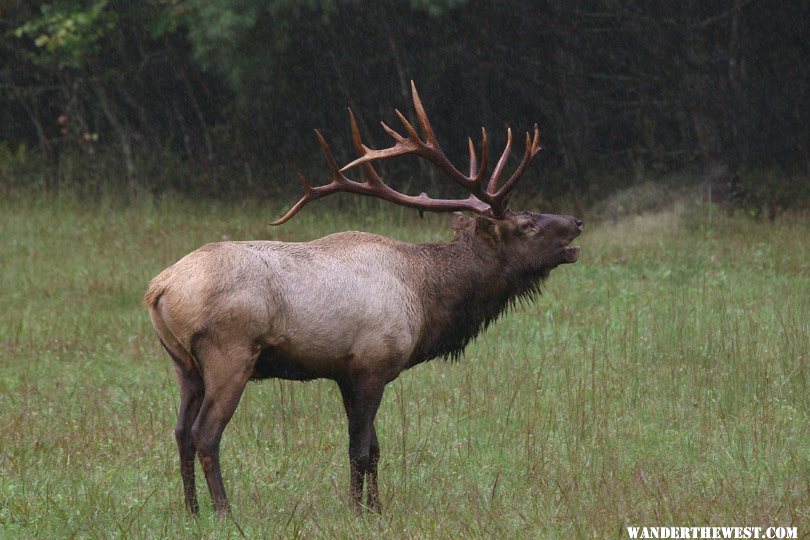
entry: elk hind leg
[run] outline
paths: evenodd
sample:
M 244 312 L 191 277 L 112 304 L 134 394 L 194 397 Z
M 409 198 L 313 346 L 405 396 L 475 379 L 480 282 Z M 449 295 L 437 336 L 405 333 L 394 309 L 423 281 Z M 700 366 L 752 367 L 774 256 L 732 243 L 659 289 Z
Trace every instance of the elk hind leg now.
M 191 429 L 191 434 L 205 477 L 215 510 L 220 517 L 224 517 L 230 509 L 222 478 L 219 455 L 220 442 L 224 430 L 234 413 L 253 370 L 257 355 L 243 348 L 224 348 L 206 344 L 195 350 L 195 356 L 205 365 L 204 374 L 205 394 L 197 417 Z
M 197 513 L 199 509 L 196 492 L 194 464 L 195 448 L 191 435 L 192 426 L 199 413 L 204 397 L 204 388 L 202 378 L 198 370 L 187 368 L 176 361 L 175 368 L 181 400 L 175 432 L 180 461 L 180 469 L 184 492 L 184 499 L 187 510 L 193 514 Z
M 161 300 L 150 311 L 151 320 L 161 344 L 173 361 L 180 394 L 180 404 L 177 423 L 175 427 L 175 436 L 178 447 L 181 474 L 186 508 L 193 514 L 198 513 L 198 503 L 196 493 L 194 463 L 195 449 L 191 434 L 191 429 L 200 409 L 205 391 L 202 377 L 197 364 L 189 352 L 177 339 L 167 324 L 167 314 Z

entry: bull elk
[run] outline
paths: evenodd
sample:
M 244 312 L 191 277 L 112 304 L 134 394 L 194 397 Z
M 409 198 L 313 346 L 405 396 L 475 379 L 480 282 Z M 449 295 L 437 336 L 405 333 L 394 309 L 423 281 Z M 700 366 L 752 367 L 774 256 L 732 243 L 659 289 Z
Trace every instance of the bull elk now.
M 348 421 L 351 502 L 361 509 L 364 482 L 367 478 L 367 508 L 380 511 L 377 477 L 380 449 L 373 422 L 386 385 L 407 369 L 434 358 L 460 356 L 466 345 L 517 299 L 535 296 L 541 283 L 557 265 L 578 261 L 579 247 L 569 243 L 581 233 L 584 224 L 574 217 L 509 210 L 507 200 L 523 172 L 539 151 L 538 130 L 526 135 L 524 154 L 514 173 L 504 182 L 500 181 L 511 150 L 511 129 L 505 149 L 487 179 L 488 155 L 486 131 L 482 129 L 480 165 L 471 138 L 469 174 L 462 173 L 447 159 L 438 142 L 412 82 L 413 103 L 422 134 L 397 110 L 405 135 L 381 124 L 395 142 L 390 148 L 373 149 L 363 144 L 353 115 L 349 111 L 354 147 L 360 157 L 340 168 L 323 136 L 315 131 L 332 177 L 327 185 L 313 186 L 299 174 L 305 195 L 274 225 L 285 223 L 310 201 L 338 192 L 356 193 L 427 211 L 456 212 L 452 218 L 453 240 L 441 243 L 411 244 L 364 232 L 341 232 L 308 242 L 249 241 L 209 243 L 184 257 L 152 279 L 145 297 L 155 331 L 174 363 L 181 401 L 175 430 L 186 506 L 193 513 L 198 512 L 193 459 L 198 455 L 217 514 L 225 515 L 229 508 L 221 474 L 219 452 L 221 438 L 248 381 L 273 377 L 291 380 L 333 379 L 338 384 Z M 470 194 L 465 199 L 440 199 L 402 194 L 388 186 L 372 165 L 375 161 L 411 154 L 428 161 Z M 365 180 L 350 180 L 344 173 L 359 166 Z

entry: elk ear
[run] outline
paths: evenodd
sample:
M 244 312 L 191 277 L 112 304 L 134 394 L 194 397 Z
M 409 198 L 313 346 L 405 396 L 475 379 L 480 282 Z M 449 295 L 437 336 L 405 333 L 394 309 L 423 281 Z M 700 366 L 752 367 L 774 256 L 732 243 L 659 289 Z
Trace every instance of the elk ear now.
M 467 216 L 460 212 L 453 212 L 450 216 L 449 222 L 453 230 L 457 233 L 459 233 L 466 229 L 470 228 L 473 223 L 473 218 Z
M 493 244 L 497 243 L 500 240 L 501 234 L 500 226 L 493 220 L 483 216 L 475 218 L 475 235 Z

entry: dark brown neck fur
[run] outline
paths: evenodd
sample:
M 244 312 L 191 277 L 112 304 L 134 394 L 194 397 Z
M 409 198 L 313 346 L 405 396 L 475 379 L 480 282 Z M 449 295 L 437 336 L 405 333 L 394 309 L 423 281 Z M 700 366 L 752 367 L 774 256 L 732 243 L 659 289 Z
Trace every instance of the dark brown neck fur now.
M 414 255 L 419 272 L 415 273 L 425 318 L 420 338 L 407 367 L 438 357 L 457 359 L 462 353 L 467 344 L 516 301 L 538 295 L 540 285 L 552 268 L 531 268 L 522 261 L 516 260 L 501 249 L 471 234 L 463 234 L 449 243 L 413 245 Z

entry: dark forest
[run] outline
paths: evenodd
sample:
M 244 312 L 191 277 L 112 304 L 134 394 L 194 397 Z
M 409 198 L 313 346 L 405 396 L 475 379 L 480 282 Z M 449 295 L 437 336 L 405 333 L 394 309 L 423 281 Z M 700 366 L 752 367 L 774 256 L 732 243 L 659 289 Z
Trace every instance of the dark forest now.
M 66 0 L 57 2 L 7 1 L 0 3 L 0 185 L 4 189 L 153 192 L 170 189 L 191 194 L 242 197 L 267 196 L 297 190 L 294 173 L 303 170 L 315 180 L 325 172 L 312 129 L 321 128 L 344 160 L 351 157 L 346 107 L 352 107 L 370 144 L 383 145 L 388 141 L 377 120 L 396 126 L 395 107 L 409 114 L 409 80 L 415 80 L 450 158 L 463 161 L 467 135 L 478 141 L 483 125 L 501 146 L 508 125 L 521 132 L 539 123 L 543 150 L 532 174 L 542 179 L 525 193 L 547 199 L 565 195 L 590 204 L 616 189 L 644 181 L 659 182 L 676 173 L 711 186 L 717 200 L 768 202 L 785 206 L 807 200 L 810 167 L 808 27 L 810 4 L 744 0 L 657 2 L 628 0 L 483 2 L 475 0 L 354 1 L 152 0 L 143 2 Z M 394 182 L 436 183 L 427 167 L 390 165 Z

